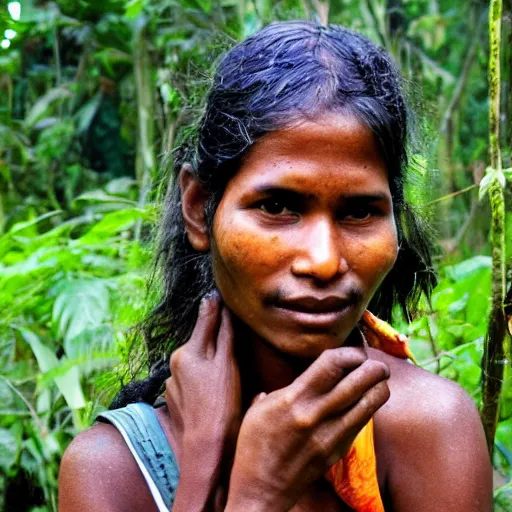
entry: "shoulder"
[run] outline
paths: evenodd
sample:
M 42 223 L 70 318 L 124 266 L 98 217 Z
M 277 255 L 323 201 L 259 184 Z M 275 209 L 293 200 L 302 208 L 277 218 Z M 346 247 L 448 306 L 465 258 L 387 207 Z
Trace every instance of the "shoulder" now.
M 384 361 L 390 368 L 390 399 L 375 416 L 376 447 L 386 464 L 388 485 L 396 510 L 433 510 L 478 512 L 491 510 L 492 494 L 492 472 L 483 429 L 478 411 L 473 400 L 459 385 L 438 375 L 430 373 L 407 362 L 371 349 L 370 357 Z M 424 496 L 430 496 L 426 502 L 421 501 Z
M 98 423 L 75 438 L 64 453 L 59 472 L 59 512 L 80 510 L 85 511 L 101 510 L 107 512 L 135 510 L 154 510 L 153 500 L 142 475 L 132 455 L 120 433 L 113 425 Z M 133 493 L 135 487 L 137 492 Z
M 408 362 L 374 349 L 370 349 L 370 357 L 380 360 L 389 366 L 391 376 L 389 380 L 391 395 L 389 402 L 385 406 L 387 414 L 393 416 L 387 419 L 399 423 L 404 421 L 411 422 L 420 422 L 427 421 L 443 425 L 446 422 L 452 422 L 456 420 L 463 423 L 468 419 L 472 420 L 477 419 L 480 426 L 479 415 L 475 404 L 469 395 L 456 383 L 438 375 L 431 373 Z

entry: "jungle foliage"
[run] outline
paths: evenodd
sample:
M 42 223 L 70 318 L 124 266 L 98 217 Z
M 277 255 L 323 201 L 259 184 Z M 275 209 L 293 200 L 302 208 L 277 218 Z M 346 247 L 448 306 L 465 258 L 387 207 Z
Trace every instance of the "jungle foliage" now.
M 153 292 L 146 289 L 152 270 L 154 228 L 168 184 L 173 149 L 193 134 L 214 65 L 223 50 L 273 20 L 309 18 L 343 24 L 359 31 L 386 48 L 402 69 L 417 125 L 411 147 L 411 179 L 407 186 L 408 201 L 436 227 L 439 250 L 435 262 L 440 281 L 430 304 L 424 300 L 417 315 L 408 322 L 397 312 L 395 326 L 409 336 L 420 366 L 461 383 L 481 408 L 490 388 L 482 385 L 482 356 L 501 342 L 500 356 L 489 361 L 501 372 L 490 421 L 497 431 L 493 442 L 496 511 L 512 510 L 512 395 L 509 330 L 512 324 L 512 223 L 510 178 L 512 165 L 512 0 L 505 0 L 498 20 L 502 32 L 489 50 L 489 29 L 497 0 L 257 0 L 58 0 L 54 2 L 23 0 L 0 5 L 0 35 L 5 34 L 0 50 L 0 342 L 0 510 L 56 511 L 58 463 L 67 445 L 108 403 L 125 378 L 144 375 L 142 342 L 130 333 L 154 301 Z M 493 303 L 505 322 L 501 340 L 488 328 Z M 489 101 L 489 84 L 495 81 L 502 90 Z M 490 59 L 502 74 L 488 78 Z

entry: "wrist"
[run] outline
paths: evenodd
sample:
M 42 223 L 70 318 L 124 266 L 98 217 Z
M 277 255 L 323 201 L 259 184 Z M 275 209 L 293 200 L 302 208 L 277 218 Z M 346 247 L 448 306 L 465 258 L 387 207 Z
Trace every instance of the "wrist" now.
M 283 512 L 289 509 L 286 503 L 274 489 L 270 489 L 266 486 L 256 482 L 256 481 L 248 476 L 243 477 L 235 468 L 231 474 L 228 496 L 225 512 Z
M 207 505 L 216 491 L 220 478 L 222 458 L 222 447 L 210 440 L 204 443 L 199 439 L 192 436 L 185 436 L 183 441 L 179 463 L 180 471 L 180 476 L 174 504 L 173 510 L 191 512 L 201 512 L 207 509 Z
M 239 496 L 234 497 L 228 497 L 228 499 L 224 512 L 279 512 L 277 511 L 284 512 L 284 509 L 278 509 L 274 505 L 268 504 L 261 500 L 256 500 L 245 497 Z
M 289 509 L 283 504 L 279 504 L 272 500 L 268 500 L 261 497 L 247 496 L 238 494 L 236 495 L 229 493 L 227 503 L 224 512 L 284 512 Z
M 172 510 L 188 512 L 203 512 L 206 508 L 215 492 L 218 480 L 217 476 L 204 471 L 200 471 L 198 467 L 189 466 L 188 468 L 180 469 L 180 476 L 175 498 Z

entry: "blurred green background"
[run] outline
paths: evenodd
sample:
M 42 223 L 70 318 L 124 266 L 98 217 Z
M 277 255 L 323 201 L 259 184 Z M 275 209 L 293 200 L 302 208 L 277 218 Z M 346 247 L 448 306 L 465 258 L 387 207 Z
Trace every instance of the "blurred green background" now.
M 0 6 L 0 340 L 0 511 L 56 511 L 58 466 L 63 452 L 75 434 L 87 427 L 129 376 L 144 376 L 142 344 L 130 331 L 154 302 L 154 292 L 147 292 L 153 253 L 153 236 L 168 183 L 173 148 L 193 133 L 216 60 L 225 49 L 273 20 L 306 18 L 342 24 L 359 31 L 391 52 L 403 73 L 415 123 L 411 152 L 411 177 L 406 194 L 413 205 L 434 223 L 438 245 L 435 266 L 441 280 L 429 305 L 424 300 L 417 316 L 408 324 L 397 312 L 395 326 L 409 336 L 420 366 L 459 382 L 481 406 L 481 362 L 491 303 L 491 209 L 486 192 L 490 180 L 488 67 L 489 63 L 488 0 L 115 0 L 1 1 Z M 512 387 L 508 368 L 504 378 L 494 452 L 496 511 L 512 510 Z M 512 0 L 504 0 L 502 14 L 500 140 L 504 170 L 512 167 L 512 92 Z M 502 187 L 508 209 L 504 221 L 508 282 L 512 276 L 512 224 L 510 181 Z M 499 176 L 510 178 L 508 169 Z

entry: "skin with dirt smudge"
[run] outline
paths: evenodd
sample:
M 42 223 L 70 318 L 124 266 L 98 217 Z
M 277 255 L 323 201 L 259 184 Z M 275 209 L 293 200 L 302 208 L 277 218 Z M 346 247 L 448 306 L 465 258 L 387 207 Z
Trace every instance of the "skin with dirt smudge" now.
M 215 216 L 212 250 L 216 283 L 227 305 L 259 337 L 281 352 L 298 357 L 317 357 L 323 350 L 341 346 L 351 332 L 378 286 L 395 261 L 397 252 L 396 232 L 386 169 L 370 130 L 353 118 L 333 116 L 319 123 L 309 122 L 289 131 L 275 132 L 264 137 L 252 148 L 241 169 L 230 181 Z M 337 296 L 348 302 L 345 310 L 331 323 L 319 325 L 296 316 L 286 317 L 279 304 L 300 296 Z

